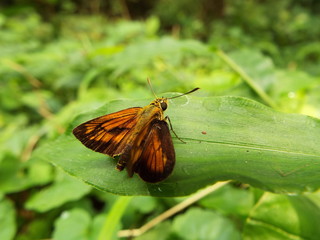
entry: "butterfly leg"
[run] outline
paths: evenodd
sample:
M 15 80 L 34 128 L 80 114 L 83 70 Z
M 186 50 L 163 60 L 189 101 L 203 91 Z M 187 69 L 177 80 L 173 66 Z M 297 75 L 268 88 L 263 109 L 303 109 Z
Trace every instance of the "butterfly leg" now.
M 181 139 L 175 132 L 172 127 L 171 121 L 168 115 L 167 117 L 166 115 L 165 120 L 168 120 L 170 128 L 170 129 L 174 134 L 182 143 L 187 143 Z

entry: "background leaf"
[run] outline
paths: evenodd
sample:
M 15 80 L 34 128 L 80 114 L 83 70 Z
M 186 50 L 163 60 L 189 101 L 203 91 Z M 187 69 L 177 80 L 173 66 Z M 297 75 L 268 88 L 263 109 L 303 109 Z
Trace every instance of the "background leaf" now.
M 320 223 L 320 209 L 314 203 L 304 196 L 293 196 L 277 195 L 269 193 L 265 193 L 256 206 L 251 212 L 244 228 L 244 239 L 255 239 L 259 238 L 280 239 L 318 239 L 320 235 L 320 231 L 319 227 Z
M 173 100 L 167 113 L 171 118 L 176 133 L 188 143 L 186 145 L 174 138 L 177 160 L 173 174 L 165 181 L 155 184 L 149 184 L 144 182 L 135 175 L 131 180 L 124 171 L 120 173 L 114 170 L 116 162 L 99 153 L 94 152 L 86 148 L 71 135 L 71 129 L 63 136 L 39 149 L 35 157 L 52 162 L 71 174 L 101 190 L 123 195 L 179 196 L 189 194 L 207 185 L 220 180 L 232 179 L 251 184 L 256 187 L 275 192 L 300 192 L 319 189 L 320 181 L 318 176 L 320 156 L 319 142 L 320 130 L 320 121 L 304 115 L 280 113 L 251 100 L 238 97 L 221 97 L 197 98 L 189 96 Z M 148 103 L 140 100 L 136 101 L 115 101 L 91 113 L 80 117 L 73 125 L 74 126 L 85 120 L 131 106 L 142 106 Z
M 24 0 L 20 1 L 0 1 L 0 209 L 0 239 L 7 237 L 17 240 L 65 238 L 66 236 L 96 240 L 119 196 L 114 194 L 132 195 L 143 194 L 148 196 L 134 196 L 125 211 L 118 215 L 119 223 L 110 231 L 115 238 L 117 230 L 137 228 L 183 200 L 180 198 L 157 198 L 153 196 L 168 196 L 187 195 L 206 185 L 221 179 L 235 179 L 252 185 L 233 182 L 197 203 L 204 210 L 227 219 L 242 233 L 249 214 L 274 223 L 254 211 L 264 193 L 261 188 L 271 191 L 289 193 L 310 190 L 304 196 L 320 207 L 319 191 L 310 192 L 319 188 L 318 154 L 319 138 L 318 121 L 304 116 L 280 114 L 253 102 L 236 98 L 209 99 L 204 97 L 228 96 L 246 97 L 265 104 L 286 113 L 298 113 L 320 118 L 320 35 L 319 0 L 219 1 L 162 0 L 156 1 L 83 1 L 76 5 L 74 0 L 50 0 L 42 1 Z M 115 160 L 85 148 L 70 134 L 73 127 L 94 117 L 132 106 L 145 106 L 150 100 L 132 100 L 149 98 L 151 94 L 146 84 L 146 77 L 151 77 L 155 93 L 172 91 L 185 92 L 195 87 L 201 87 L 200 91 L 187 98 L 175 99 L 166 114 L 171 117 L 175 131 L 189 143 L 183 144 L 174 138 L 177 155 L 177 164 L 172 176 L 164 182 L 154 185 L 144 183 L 136 175 L 130 180 L 125 172 L 115 172 Z M 144 234 L 140 239 L 187 239 L 183 232 L 173 231 L 173 221 L 184 213 L 178 213 Z M 245 229 L 246 237 L 257 238 L 258 227 L 251 220 Z M 296 226 L 313 225 L 314 217 L 311 213 L 302 223 L 295 222 Z M 282 202 L 276 200 L 262 208 L 266 214 Z M 279 235 L 283 237 L 303 238 L 315 232 L 305 230 L 304 234 Z M 263 235 L 266 239 L 275 237 L 275 230 L 266 228 Z M 76 177 L 65 180 L 59 167 Z M 64 222 L 61 218 L 63 212 L 71 212 L 72 217 Z M 282 212 L 281 219 L 290 219 L 293 211 Z M 102 191 L 93 189 L 80 181 L 86 181 Z M 66 226 L 76 227 L 68 234 Z M 283 231 L 282 227 L 274 224 L 276 230 Z M 109 102 L 115 99 L 129 100 Z M 203 97 L 197 100 L 191 96 Z M 184 99 L 191 99 L 187 105 Z
M 230 185 L 226 185 L 202 199 L 198 201 L 198 204 L 203 207 L 216 210 L 226 215 L 239 216 L 243 217 L 245 219 L 254 205 L 255 204 L 254 199 L 254 195 L 252 191 L 247 191 L 247 189 L 236 188 L 236 187 Z
M 77 200 L 84 196 L 85 194 L 89 193 L 91 189 L 90 186 L 84 184 L 65 174 L 53 184 L 39 192 L 35 194 L 28 200 L 26 204 L 26 208 L 29 209 L 35 210 L 39 212 L 44 212 L 52 209 L 68 202 Z
M 181 215 L 176 218 L 173 223 L 173 230 L 175 230 L 176 234 L 183 239 L 197 239 L 201 240 L 210 239 L 217 239 L 226 240 L 231 239 L 236 240 L 240 240 L 241 238 L 240 234 L 229 220 L 220 215 L 216 213 L 211 211 L 206 211 L 195 207 L 188 210 L 188 211 Z
M 9 240 L 14 239 L 15 232 L 17 227 L 16 225 L 15 218 L 16 213 L 13 204 L 9 200 L 5 199 L 0 199 L 0 213 L 1 211 L 0 218 L 0 239 L 3 240 Z
M 53 233 L 53 239 L 56 240 L 66 240 L 64 239 L 73 240 L 86 240 L 88 239 L 90 223 L 91 223 L 91 218 L 89 214 L 89 213 L 84 210 L 75 208 L 69 211 L 67 211 L 63 212 L 61 216 L 57 220 L 55 223 L 55 229 Z

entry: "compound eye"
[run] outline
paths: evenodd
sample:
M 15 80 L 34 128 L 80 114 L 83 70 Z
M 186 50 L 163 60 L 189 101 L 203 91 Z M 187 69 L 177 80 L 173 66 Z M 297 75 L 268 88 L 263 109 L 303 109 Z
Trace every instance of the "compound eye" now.
M 163 102 L 161 102 L 160 104 L 161 106 L 161 108 L 164 112 L 167 108 L 167 103 Z

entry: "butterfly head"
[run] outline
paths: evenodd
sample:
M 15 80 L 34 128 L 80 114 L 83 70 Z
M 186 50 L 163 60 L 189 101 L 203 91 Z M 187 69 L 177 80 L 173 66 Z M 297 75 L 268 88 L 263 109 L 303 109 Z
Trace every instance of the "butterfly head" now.
M 166 98 L 158 98 L 156 99 L 150 104 L 153 105 L 159 108 L 163 111 L 165 111 L 167 109 L 168 105 L 168 99 Z
M 191 93 L 198 90 L 200 88 L 195 88 L 192 90 L 187 92 L 173 97 L 167 98 L 161 97 L 163 98 L 158 98 L 155 93 L 153 89 L 149 78 L 147 78 L 147 81 L 153 94 L 156 98 L 150 105 L 153 105 L 157 107 L 163 111 L 165 111 L 167 109 L 168 105 L 168 99 L 171 99 L 183 96 Z

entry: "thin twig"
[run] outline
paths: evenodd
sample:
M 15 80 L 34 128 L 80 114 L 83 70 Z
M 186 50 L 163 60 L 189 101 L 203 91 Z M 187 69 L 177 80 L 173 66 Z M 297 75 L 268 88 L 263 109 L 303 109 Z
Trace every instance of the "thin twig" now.
M 26 162 L 30 157 L 33 150 L 38 141 L 40 140 L 41 136 L 40 134 L 36 134 L 31 137 L 27 143 L 27 144 L 25 148 L 22 152 L 21 156 L 21 160 L 22 162 Z
M 17 72 L 18 72 L 23 75 L 32 86 L 36 88 L 40 88 L 42 84 L 40 81 L 31 74 L 21 65 L 15 62 L 8 59 L 6 59 L 5 62 L 7 65 Z
M 34 89 L 33 91 L 38 98 L 40 103 L 39 108 L 37 109 L 40 115 L 46 119 L 51 119 L 53 115 L 53 114 L 50 110 L 45 100 L 38 90 L 40 89 L 42 85 L 41 81 L 40 81 L 36 78 L 23 66 L 13 61 L 7 59 L 6 58 L 5 63 L 14 70 L 23 75 L 25 78 Z
M 230 181 L 226 181 L 224 182 L 219 182 L 204 189 L 193 195 L 182 202 L 176 205 L 165 212 L 156 217 L 141 227 L 136 229 L 132 229 L 122 230 L 118 232 L 118 237 L 135 237 L 140 235 L 144 233 L 158 224 L 163 221 L 180 211 L 201 199 L 202 198 L 215 191 L 228 183 Z

